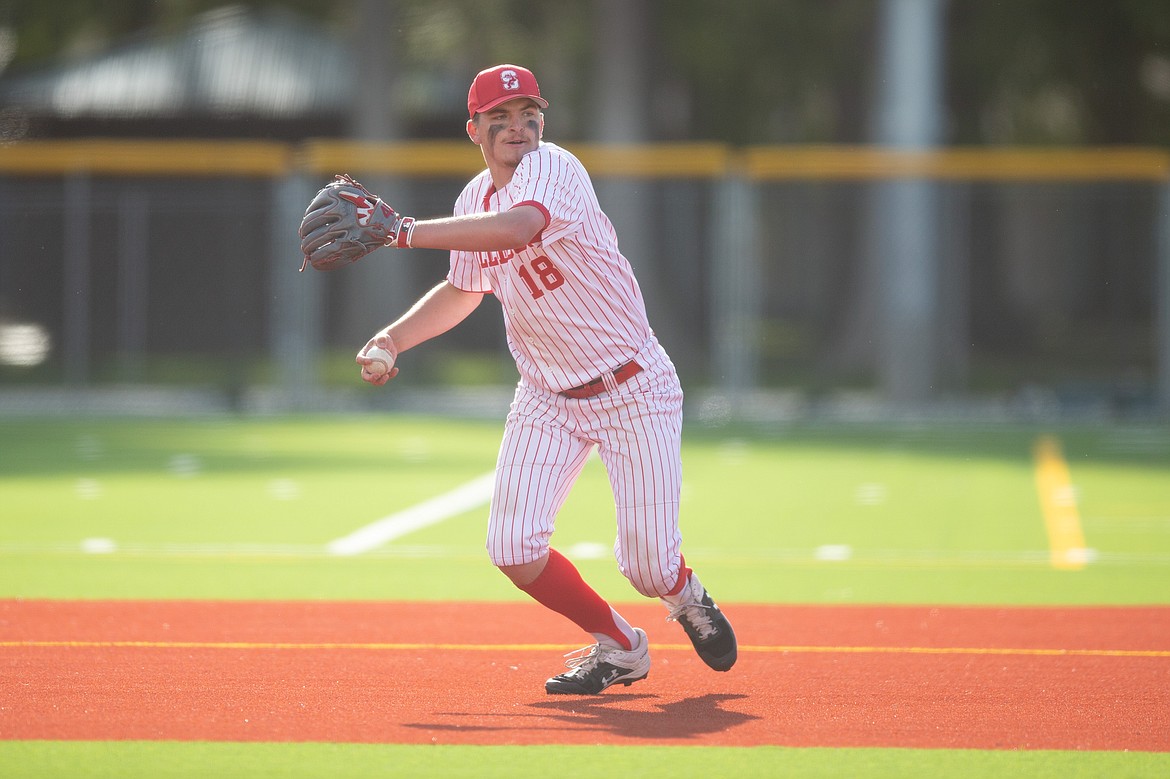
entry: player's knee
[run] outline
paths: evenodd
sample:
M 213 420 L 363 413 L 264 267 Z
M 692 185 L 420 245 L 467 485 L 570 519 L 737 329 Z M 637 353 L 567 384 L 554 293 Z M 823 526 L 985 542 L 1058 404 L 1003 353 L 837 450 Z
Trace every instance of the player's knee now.
M 533 583 L 543 571 L 548 561 L 547 556 L 531 562 L 511 565 L 497 565 L 498 569 L 511 580 L 513 584 L 520 588 L 524 588 Z
M 494 548 L 489 543 L 487 551 L 490 561 L 517 586 L 522 588 L 536 579 L 547 565 L 549 551 L 547 545 L 533 544 L 522 547 L 512 547 L 506 550 Z

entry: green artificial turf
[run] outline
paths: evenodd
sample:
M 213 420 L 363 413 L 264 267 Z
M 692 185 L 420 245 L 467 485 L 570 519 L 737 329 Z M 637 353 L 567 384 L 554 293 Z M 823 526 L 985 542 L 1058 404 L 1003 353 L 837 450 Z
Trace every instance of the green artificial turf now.
M 46 419 L 0 420 L 0 598 L 108 598 L 501 600 L 523 597 L 488 562 L 481 548 L 486 508 L 471 509 L 356 557 L 329 555 L 328 542 L 484 475 L 493 467 L 501 424 L 380 415 L 348 418 L 150 420 Z M 1170 431 L 1163 429 L 1073 429 L 813 426 L 770 432 L 688 429 L 684 451 L 683 526 L 687 557 L 725 602 L 1009 604 L 1163 604 L 1170 589 Z M 1149 777 L 1170 774 L 1166 753 L 602 746 L 505 747 L 265 743 L 0 741 L 0 777 L 27 777 L 502 777 L 553 772 L 559 777 L 936 777 Z M 613 509 L 603 468 L 593 459 L 563 509 L 554 543 L 573 557 L 588 579 L 611 600 L 637 599 L 612 563 Z M 1067 459 L 1091 562 L 1081 571 L 1053 570 L 1035 484 L 1031 448 L 1040 433 L 1058 436 Z
M 209 777 L 261 779 L 320 779 L 324 777 L 474 779 L 500 779 L 522 775 L 555 775 L 560 779 L 630 776 L 672 779 L 731 777 L 738 779 L 771 779 L 775 777 L 946 777 L 975 779 L 990 776 L 1053 779 L 1156 777 L 1170 772 L 1170 755 L 1157 753 L 751 747 L 747 748 L 635 746 L 422 746 L 298 743 L 115 742 L 40 742 L 0 742 L 0 772 L 8 779 L 198 779 Z
M 0 533 L 0 597 L 59 598 L 500 599 L 523 598 L 488 562 L 482 546 L 487 505 L 475 507 L 355 557 L 329 555 L 329 541 L 459 487 L 492 471 L 500 424 L 379 415 L 349 418 L 169 420 L 0 420 L 0 477 L 5 517 Z M 687 559 L 727 602 L 871 603 L 1128 604 L 1165 602 L 1170 570 L 1170 432 L 1107 429 L 1038 431 L 1028 428 L 807 428 L 760 435 L 694 429 L 685 436 L 682 523 Z M 613 504 L 603 467 L 592 459 L 561 512 L 553 544 L 573 558 L 602 594 L 614 600 L 638 600 L 612 563 Z M 1056 570 L 1049 563 L 1047 538 L 1035 484 L 1031 447 L 1042 432 L 1058 435 L 1067 457 L 1091 563 L 1079 571 Z

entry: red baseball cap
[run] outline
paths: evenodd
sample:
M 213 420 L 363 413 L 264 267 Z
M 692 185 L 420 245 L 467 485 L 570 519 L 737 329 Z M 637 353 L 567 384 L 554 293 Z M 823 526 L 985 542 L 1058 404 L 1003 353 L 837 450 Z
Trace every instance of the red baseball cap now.
M 473 80 L 468 95 L 468 109 L 470 118 L 474 118 L 475 114 L 486 111 L 506 101 L 518 98 L 531 98 L 542 108 L 548 108 L 548 102 L 541 97 L 538 83 L 532 72 L 524 67 L 508 64 L 503 64 L 481 71 Z

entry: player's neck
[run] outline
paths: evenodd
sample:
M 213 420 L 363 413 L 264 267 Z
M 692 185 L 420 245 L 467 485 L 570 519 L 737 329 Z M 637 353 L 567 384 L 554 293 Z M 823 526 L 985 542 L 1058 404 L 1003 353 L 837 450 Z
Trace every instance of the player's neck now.
M 503 165 L 499 163 L 488 163 L 489 172 L 493 182 L 494 188 L 497 191 L 504 189 L 510 182 L 515 172 L 517 166 L 513 165 Z

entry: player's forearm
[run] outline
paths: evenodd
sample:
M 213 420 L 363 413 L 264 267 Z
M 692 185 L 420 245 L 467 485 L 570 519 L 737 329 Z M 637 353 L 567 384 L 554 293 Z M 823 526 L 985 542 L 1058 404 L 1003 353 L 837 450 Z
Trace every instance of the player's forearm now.
M 482 213 L 428 220 L 420 220 L 415 223 L 410 239 L 410 247 L 467 251 L 501 251 L 526 246 L 545 226 L 544 216 L 537 208 L 530 206 L 521 206 L 507 211 Z
M 426 294 L 405 314 L 383 329 L 391 337 L 398 352 L 402 352 L 450 330 L 472 313 L 482 300 L 482 293 L 463 292 L 444 281 Z

